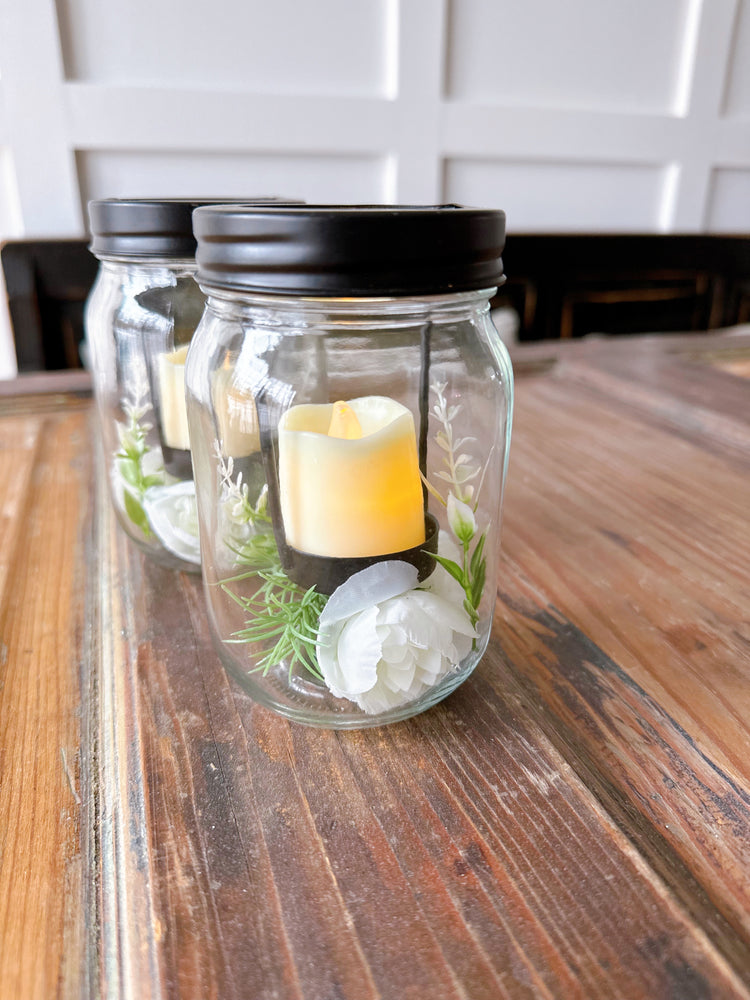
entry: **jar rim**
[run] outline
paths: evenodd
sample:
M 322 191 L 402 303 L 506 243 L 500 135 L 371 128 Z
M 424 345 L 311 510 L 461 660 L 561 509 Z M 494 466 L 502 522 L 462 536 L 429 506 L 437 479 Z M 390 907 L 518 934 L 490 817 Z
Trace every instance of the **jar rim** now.
M 408 307 L 410 303 L 416 307 L 428 307 L 434 303 L 443 302 L 457 305 L 474 299 L 489 300 L 507 279 L 502 275 L 498 284 L 476 289 L 421 294 L 395 295 L 326 296 L 320 295 L 301 295 L 283 292 L 268 293 L 249 289 L 230 289 L 196 279 L 202 291 L 211 302 L 217 301 L 231 305 L 284 309 L 289 308 L 302 310 L 319 309 L 341 311 L 394 306 Z
M 498 286 L 503 276 L 502 254 L 505 238 L 505 213 L 500 210 L 467 207 L 459 205 L 221 205 L 199 206 L 192 215 L 197 244 L 198 283 L 231 291 L 323 297 L 396 297 L 460 292 Z
M 237 204 L 237 199 L 208 197 L 204 198 L 110 198 L 89 200 L 88 208 L 91 236 L 90 250 L 97 257 L 112 256 L 129 260 L 148 260 L 152 258 L 194 258 L 196 245 L 192 224 L 192 210 L 202 205 Z M 246 201 L 251 204 L 281 203 L 291 200 L 270 194 L 269 196 L 250 196 Z

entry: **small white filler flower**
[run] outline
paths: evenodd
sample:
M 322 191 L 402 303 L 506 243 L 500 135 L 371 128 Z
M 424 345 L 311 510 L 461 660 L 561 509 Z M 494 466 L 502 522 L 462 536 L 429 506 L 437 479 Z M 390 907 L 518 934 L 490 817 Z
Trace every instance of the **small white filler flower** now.
M 471 649 L 476 633 L 464 608 L 435 590 L 418 589 L 417 569 L 403 561 L 389 560 L 372 565 L 352 576 L 333 593 L 321 615 L 316 650 L 319 667 L 333 695 L 355 701 L 367 714 L 377 714 L 409 703 L 437 684 Z M 440 566 L 433 575 L 448 576 Z M 429 588 L 432 577 L 424 585 Z
M 448 494 L 447 507 L 447 515 L 449 524 L 456 537 L 463 545 L 469 543 L 477 532 L 477 523 L 472 509 L 465 503 L 455 497 L 452 492 Z

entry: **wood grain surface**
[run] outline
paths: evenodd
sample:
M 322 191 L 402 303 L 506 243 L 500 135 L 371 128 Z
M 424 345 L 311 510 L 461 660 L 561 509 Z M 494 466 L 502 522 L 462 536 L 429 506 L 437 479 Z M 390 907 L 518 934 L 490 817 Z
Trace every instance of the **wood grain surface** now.
M 79 673 L 85 618 L 87 568 L 84 535 L 90 522 L 91 438 L 86 403 L 65 397 L 46 403 L 38 415 L 26 398 L 0 402 L 0 997 L 7 998 L 78 996 L 88 983 L 83 912 L 83 870 L 80 843 L 80 787 L 81 747 Z
M 210 645 L 200 581 L 159 567 L 134 550 L 114 522 L 102 484 L 92 487 L 91 444 L 80 400 L 43 414 L 0 400 L 2 682 L 0 693 L 0 997 L 267 998 L 318 1000 L 531 998 L 653 1000 L 750 999 L 750 628 L 750 383 L 721 363 L 749 346 L 739 338 L 645 339 L 530 348 L 517 356 L 517 404 L 495 621 L 490 648 L 471 678 L 443 704 L 406 723 L 357 733 L 319 731 L 287 722 L 253 703 L 223 671 Z

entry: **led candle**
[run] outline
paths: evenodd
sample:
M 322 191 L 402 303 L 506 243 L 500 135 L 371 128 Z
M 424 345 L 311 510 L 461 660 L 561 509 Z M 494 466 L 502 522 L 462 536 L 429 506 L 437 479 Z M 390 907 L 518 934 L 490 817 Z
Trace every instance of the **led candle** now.
M 165 444 L 173 449 L 186 450 L 190 448 L 185 397 L 185 364 L 188 348 L 187 344 L 171 352 L 159 355 L 158 360 L 158 375 L 160 399 L 160 414 L 162 437 Z
M 245 457 L 260 451 L 258 421 L 255 403 L 253 396 L 232 383 L 234 368 L 221 368 L 214 374 L 212 384 L 212 399 L 218 425 L 218 432 L 224 454 L 236 458 Z
M 389 397 L 371 396 L 334 404 L 300 404 L 287 410 L 279 423 L 279 482 L 280 502 L 287 543 L 300 551 L 331 557 L 358 557 L 400 552 L 425 543 L 424 510 L 413 415 L 406 407 Z

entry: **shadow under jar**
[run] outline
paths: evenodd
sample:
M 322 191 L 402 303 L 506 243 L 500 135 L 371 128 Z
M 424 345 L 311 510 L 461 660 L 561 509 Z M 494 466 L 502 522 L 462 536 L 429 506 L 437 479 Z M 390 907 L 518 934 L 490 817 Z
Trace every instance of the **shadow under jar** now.
M 486 648 L 492 623 L 502 498 L 511 429 L 512 373 L 508 355 L 490 320 L 488 302 L 503 277 L 504 213 L 456 206 L 402 207 L 313 206 L 261 208 L 201 207 L 194 213 L 199 281 L 208 299 L 187 360 L 186 385 L 207 604 L 214 644 L 226 668 L 255 700 L 298 722 L 333 728 L 358 728 L 402 720 L 435 704 L 467 678 Z

